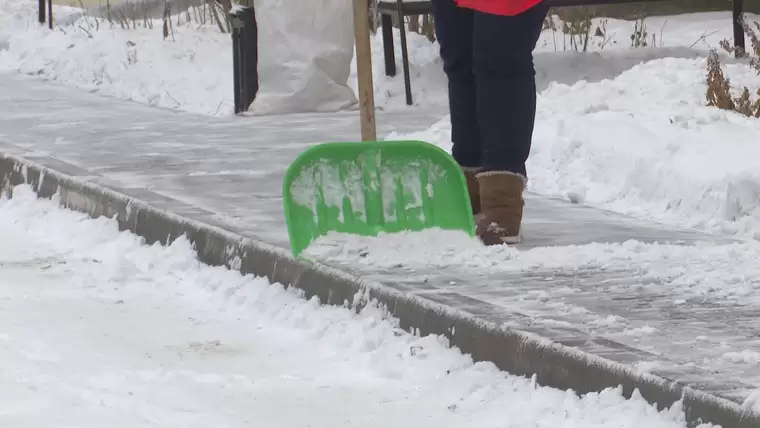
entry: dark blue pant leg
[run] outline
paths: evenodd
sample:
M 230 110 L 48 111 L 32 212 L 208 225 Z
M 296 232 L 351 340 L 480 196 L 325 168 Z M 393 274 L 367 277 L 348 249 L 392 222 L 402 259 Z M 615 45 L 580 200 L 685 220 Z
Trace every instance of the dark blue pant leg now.
M 537 101 L 533 53 L 549 7 L 544 2 L 516 16 L 501 16 L 474 12 L 473 27 L 473 61 L 475 78 L 477 115 L 482 141 L 482 165 L 486 171 L 507 171 L 527 176 L 525 164 L 530 152 L 535 119 Z
M 481 142 L 476 103 L 476 84 L 473 69 L 473 25 L 474 11 L 457 7 L 454 0 L 432 0 L 435 22 L 435 29 L 440 48 L 440 53 L 443 63 L 443 67 L 448 79 L 448 90 L 452 132 L 452 155 L 462 167 L 481 167 Z

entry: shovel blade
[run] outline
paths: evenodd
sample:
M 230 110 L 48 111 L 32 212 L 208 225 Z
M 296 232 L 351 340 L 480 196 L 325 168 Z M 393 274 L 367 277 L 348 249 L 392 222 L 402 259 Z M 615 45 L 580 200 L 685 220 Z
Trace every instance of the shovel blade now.
M 283 187 L 283 200 L 292 253 L 297 257 L 314 240 L 331 231 L 368 236 L 405 231 L 419 231 L 430 228 L 462 231 L 474 236 L 474 221 L 465 179 L 460 167 L 449 154 L 434 145 L 420 141 L 369 142 L 324 143 L 304 151 L 287 169 Z

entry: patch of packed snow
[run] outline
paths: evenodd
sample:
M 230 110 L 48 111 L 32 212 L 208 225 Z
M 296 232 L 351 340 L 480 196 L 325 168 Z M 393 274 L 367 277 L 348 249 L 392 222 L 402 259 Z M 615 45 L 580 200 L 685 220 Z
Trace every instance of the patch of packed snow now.
M 625 271 L 636 278 L 640 288 L 677 299 L 697 298 L 711 301 L 760 302 L 756 297 L 760 291 L 760 266 L 756 263 L 760 256 L 760 243 L 753 241 L 719 245 L 709 242 L 690 245 L 646 244 L 633 240 L 619 244 L 594 244 L 523 249 L 506 246 L 487 247 L 463 232 L 432 229 L 419 232 L 384 234 L 374 237 L 341 234 L 332 232 L 314 241 L 304 253 L 306 257 L 324 262 L 356 267 L 426 269 L 454 269 L 458 272 L 485 275 L 517 273 L 602 271 L 609 268 Z
M 4 421 L 16 427 L 56 424 L 87 426 L 129 426 L 149 423 L 164 426 L 311 426 L 315 427 L 352 426 L 485 427 L 500 423 L 536 427 L 686 427 L 681 405 L 659 412 L 636 394 L 629 400 L 622 399 L 619 388 L 577 397 L 572 393 L 534 385 L 530 380 L 499 372 L 491 363 L 477 363 L 447 345 L 439 336 L 417 337 L 402 332 L 385 311 L 371 305 L 358 314 L 340 307 L 324 307 L 301 298 L 297 291 L 225 269 L 201 265 L 187 240 L 181 238 L 168 247 L 143 245 L 136 236 L 119 231 L 115 221 L 63 210 L 53 201 L 37 201 L 31 188 L 16 187 L 13 199 L 0 199 L 0 255 L 0 392 L 4 400 Z
M 760 362 L 760 352 L 745 349 L 737 352 L 725 352 L 720 358 L 729 362 L 738 363 L 745 363 L 749 364 L 756 365 Z

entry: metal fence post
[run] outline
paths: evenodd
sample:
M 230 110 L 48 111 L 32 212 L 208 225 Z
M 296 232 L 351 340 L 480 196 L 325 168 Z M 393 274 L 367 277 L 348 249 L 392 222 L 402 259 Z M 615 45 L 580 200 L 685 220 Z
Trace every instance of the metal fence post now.
M 50 30 L 53 30 L 53 7 L 52 9 L 53 4 L 53 0 L 48 0 L 48 12 L 47 16 L 48 20 L 48 25 Z
M 734 36 L 734 47 L 739 49 L 735 50 L 735 54 L 737 57 L 744 56 L 746 52 L 744 28 L 743 27 L 743 0 L 732 0 L 732 7 L 733 30 Z
M 38 0 L 38 20 L 40 24 L 48 23 L 49 29 L 53 30 L 53 0 Z
M 258 74 L 258 45 L 257 38 L 258 34 L 254 8 L 237 6 L 230 11 L 232 29 L 234 96 L 235 114 L 247 111 L 254 100 L 259 89 Z
M 38 20 L 40 24 L 44 24 L 46 21 L 46 0 L 39 0 L 38 5 Z

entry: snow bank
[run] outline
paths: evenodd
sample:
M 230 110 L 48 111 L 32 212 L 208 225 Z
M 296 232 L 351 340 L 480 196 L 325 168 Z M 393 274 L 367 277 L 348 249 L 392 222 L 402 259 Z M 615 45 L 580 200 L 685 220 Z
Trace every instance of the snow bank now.
M 0 246 L 0 345 L 0 371 L 0 391 L 5 401 L 4 421 L 16 427 L 49 425 L 53 415 L 57 423 L 83 427 L 158 424 L 165 426 L 241 426 L 384 427 L 388 426 L 445 427 L 484 427 L 502 424 L 548 428 L 592 427 L 671 428 L 686 426 L 681 405 L 659 412 L 636 394 L 629 401 L 622 398 L 619 388 L 577 397 L 572 393 L 534 385 L 530 380 L 502 373 L 489 363 L 476 363 L 435 336 L 420 338 L 401 331 L 387 313 L 371 305 L 358 314 L 340 307 L 323 307 L 282 286 L 199 263 L 189 243 L 182 238 L 168 247 L 144 246 L 136 236 L 120 232 L 114 221 L 59 209 L 54 202 L 36 200 L 31 188 L 19 187 L 13 200 L 0 199 L 0 241 L 12 244 Z
M 178 14 L 172 17 L 173 27 L 169 39 L 162 40 L 162 22 L 158 20 L 146 22 L 140 18 L 137 28 L 127 29 L 94 16 L 76 17 L 66 26 L 63 12 L 82 14 L 78 9 L 57 7 L 54 13 L 60 27 L 52 33 L 36 24 L 36 3 L 32 0 L 0 0 L 0 49 L 0 70 L 13 70 L 52 79 L 90 91 L 156 106 L 210 115 L 228 115 L 233 113 L 232 52 L 230 36 L 220 32 L 210 20 L 200 25 L 195 12 Z M 357 101 L 348 83 L 353 55 L 352 4 L 337 0 L 326 0 L 305 2 L 280 0 L 256 3 L 259 32 L 260 93 L 250 110 L 251 114 L 287 113 L 313 111 L 333 111 L 350 107 Z
M 162 41 L 161 24 L 156 22 L 153 29 L 124 30 L 116 23 L 113 27 L 107 21 L 91 18 L 79 18 L 74 25 L 50 32 L 36 24 L 36 2 L 28 0 L 0 0 L 6 12 L 0 15 L 0 28 L 6 28 L 8 22 L 15 23 L 14 28 L 8 31 L 7 40 L 8 49 L 0 52 L 0 69 L 37 75 L 92 92 L 161 107 L 211 115 L 227 115 L 233 113 L 232 82 L 232 62 L 229 38 L 212 26 L 175 25 L 172 39 Z M 61 15 L 56 9 L 55 16 Z
M 657 59 L 637 66 L 615 78 L 592 83 L 582 81 L 571 85 L 551 84 L 540 96 L 533 150 L 529 160 L 530 190 L 541 194 L 561 197 L 637 217 L 719 233 L 760 239 L 760 121 L 705 105 L 705 59 Z M 447 118 L 426 131 L 412 135 L 392 136 L 388 138 L 417 138 L 430 141 L 450 151 L 450 127 Z M 726 71 L 735 86 L 760 87 L 756 73 L 743 65 L 729 64 Z

